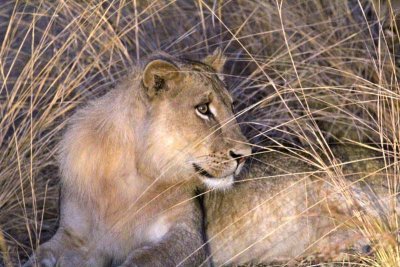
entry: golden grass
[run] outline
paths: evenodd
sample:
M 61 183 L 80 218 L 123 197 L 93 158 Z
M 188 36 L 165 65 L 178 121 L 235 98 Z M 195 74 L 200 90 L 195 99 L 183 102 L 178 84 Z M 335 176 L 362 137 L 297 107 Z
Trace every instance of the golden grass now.
M 56 160 L 57 144 L 70 113 L 88 100 L 107 91 L 136 63 L 155 50 L 163 50 L 177 56 L 186 55 L 199 58 L 221 46 L 229 60 L 226 70 L 226 79 L 236 100 L 237 112 L 255 104 L 254 108 L 245 111 L 238 118 L 255 150 L 266 148 L 284 148 L 295 157 L 304 160 L 303 153 L 311 155 L 313 165 L 325 171 L 337 165 L 337 161 L 328 148 L 330 143 L 352 143 L 381 152 L 387 168 L 391 168 L 394 174 L 388 183 L 390 194 L 396 195 L 399 187 L 400 93 L 399 80 L 400 38 L 396 15 L 399 1 L 324 1 L 320 0 L 288 1 L 202 1 L 143 1 L 109 0 L 85 2 L 74 0 L 52 1 L 37 0 L 33 1 L 3 1 L 0 5 L 0 241 L 0 257 L 4 264 L 17 264 L 28 256 L 34 247 L 54 233 L 57 223 L 58 176 Z M 400 255 L 397 240 L 379 243 L 374 257 L 360 259 L 364 265 L 385 266 L 400 266 Z M 395 232 L 399 226 L 394 215 L 385 226 L 378 222 L 362 221 L 362 231 L 373 239 Z M 327 166 L 326 159 L 332 164 Z

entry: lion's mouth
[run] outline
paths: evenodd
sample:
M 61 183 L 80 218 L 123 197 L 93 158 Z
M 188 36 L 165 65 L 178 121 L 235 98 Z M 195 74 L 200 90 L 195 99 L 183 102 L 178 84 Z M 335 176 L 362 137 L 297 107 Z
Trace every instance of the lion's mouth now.
M 216 178 L 213 176 L 205 170 L 200 166 L 195 163 L 193 163 L 193 166 L 196 172 L 197 173 L 202 176 L 209 178 Z
M 193 162 L 193 166 L 195 170 L 199 175 L 203 176 L 202 179 L 205 185 L 212 189 L 225 189 L 231 187 L 234 182 L 234 174 L 229 175 L 225 177 L 216 177 L 212 175 L 205 170 L 200 166 L 194 163 Z

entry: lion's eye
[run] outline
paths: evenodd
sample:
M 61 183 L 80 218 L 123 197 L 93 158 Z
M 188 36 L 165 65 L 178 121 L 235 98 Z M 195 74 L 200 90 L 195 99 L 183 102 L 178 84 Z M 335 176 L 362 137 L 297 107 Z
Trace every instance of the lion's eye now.
M 201 104 L 197 106 L 196 107 L 196 111 L 197 115 L 203 119 L 207 120 L 211 120 L 209 119 L 214 118 L 214 115 L 210 108 L 210 107 L 209 103 L 203 103 L 205 104 Z
M 208 104 L 200 104 L 202 105 L 198 105 L 196 108 L 198 112 L 204 115 L 208 115 L 209 113 L 209 108 Z

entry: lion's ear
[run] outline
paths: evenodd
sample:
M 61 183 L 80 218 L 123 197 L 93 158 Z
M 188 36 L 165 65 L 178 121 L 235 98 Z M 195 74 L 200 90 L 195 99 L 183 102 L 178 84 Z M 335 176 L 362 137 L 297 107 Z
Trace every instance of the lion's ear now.
M 206 64 L 210 66 L 216 70 L 216 72 L 222 72 L 224 66 L 226 61 L 226 58 L 223 54 L 221 49 L 219 48 L 217 48 L 212 54 L 207 56 L 203 61 Z
M 145 68 L 143 76 L 143 84 L 147 90 L 147 94 L 151 97 L 156 95 L 167 86 L 167 83 L 172 82 L 178 82 L 181 78 L 181 74 L 179 68 L 174 64 L 168 61 L 160 59 L 156 59 L 148 63 Z

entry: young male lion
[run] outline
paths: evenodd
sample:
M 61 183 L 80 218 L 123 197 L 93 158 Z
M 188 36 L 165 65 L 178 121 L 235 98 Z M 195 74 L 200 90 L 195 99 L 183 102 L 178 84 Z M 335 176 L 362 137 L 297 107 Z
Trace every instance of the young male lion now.
M 29 264 L 37 263 L 43 266 L 102 266 L 106 265 L 139 266 L 193 266 L 206 259 L 201 226 L 201 213 L 193 197 L 197 186 L 204 184 L 212 188 L 226 188 L 232 184 L 234 175 L 239 173 L 245 158 L 251 151 L 235 120 L 232 108 L 232 99 L 217 74 L 224 62 L 224 58 L 218 51 L 199 62 L 180 59 L 164 54 L 158 55 L 148 62 L 144 69 L 136 68 L 118 87 L 99 99 L 93 101 L 74 115 L 61 143 L 60 165 L 61 175 L 60 225 L 58 231 L 50 240 L 39 247 Z

